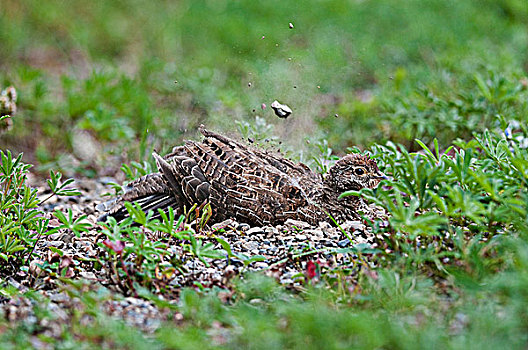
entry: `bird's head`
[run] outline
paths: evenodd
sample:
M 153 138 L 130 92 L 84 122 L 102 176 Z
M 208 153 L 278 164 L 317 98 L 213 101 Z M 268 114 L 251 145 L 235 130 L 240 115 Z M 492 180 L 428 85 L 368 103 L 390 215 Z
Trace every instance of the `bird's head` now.
M 382 180 L 388 178 L 379 170 L 375 161 L 368 156 L 365 156 L 357 154 L 349 154 L 339 160 L 331 167 L 326 175 L 324 180 L 327 185 L 335 189 L 336 191 L 341 192 L 352 190 L 359 190 L 363 188 L 375 188 L 380 182 Z

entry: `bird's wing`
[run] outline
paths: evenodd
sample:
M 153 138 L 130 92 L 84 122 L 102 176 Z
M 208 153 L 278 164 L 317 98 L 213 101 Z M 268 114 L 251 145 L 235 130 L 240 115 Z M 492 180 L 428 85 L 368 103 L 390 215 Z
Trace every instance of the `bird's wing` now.
M 173 154 L 169 157 L 162 158 L 158 155 L 154 153 L 158 168 L 169 184 L 170 188 L 174 191 L 176 195 L 185 200 L 190 204 L 201 204 L 205 202 L 209 199 L 209 189 L 210 185 L 196 161 L 193 157 L 180 152 L 179 154 Z
M 303 193 L 303 189 L 296 180 L 269 163 L 266 159 L 260 158 L 258 154 L 244 145 L 223 136 L 200 129 L 206 138 L 202 143 L 188 141 L 185 145 L 186 153 L 193 157 L 201 172 L 210 184 L 209 197 L 219 219 L 234 216 L 240 219 L 262 225 L 278 221 L 283 221 L 294 213 L 297 207 L 306 205 L 307 201 Z

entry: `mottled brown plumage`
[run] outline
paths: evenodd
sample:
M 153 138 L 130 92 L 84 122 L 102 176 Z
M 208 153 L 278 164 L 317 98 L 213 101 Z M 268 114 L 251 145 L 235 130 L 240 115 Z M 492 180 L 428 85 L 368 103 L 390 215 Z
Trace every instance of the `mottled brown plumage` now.
M 301 220 L 313 224 L 323 221 L 331 221 L 329 214 L 338 222 L 359 219 L 358 210 L 365 208 L 361 199 L 354 197 L 338 198 L 341 193 L 348 190 L 358 190 L 365 187 L 374 188 L 383 177 L 374 161 L 367 156 L 350 154 L 337 161 L 324 178 L 301 163 L 295 163 L 276 154 L 254 148 L 207 130 L 201 126 L 200 131 L 204 136 L 203 142 L 187 141 L 183 146 L 175 147 L 171 153 L 162 158 L 154 152 L 159 172 L 142 177 L 125 187 L 125 193 L 114 201 L 111 208 L 103 208 L 110 211 L 103 218 L 109 215 L 119 220 L 126 216 L 126 211 L 122 205 L 124 201 L 138 202 L 145 211 L 171 206 L 180 214 L 185 206 L 188 208 L 195 203 L 199 205 L 209 202 L 213 210 L 213 221 L 217 222 L 230 218 L 256 225 L 278 224 L 290 219 Z

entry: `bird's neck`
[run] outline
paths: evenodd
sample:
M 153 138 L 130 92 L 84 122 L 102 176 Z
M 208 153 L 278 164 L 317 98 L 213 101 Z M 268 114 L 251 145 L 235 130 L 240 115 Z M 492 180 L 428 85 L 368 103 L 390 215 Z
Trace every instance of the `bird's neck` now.
M 339 203 L 339 206 L 348 207 L 356 207 L 361 202 L 361 198 L 354 196 L 350 196 L 339 198 L 341 192 L 330 186 L 325 182 L 323 185 L 322 191 L 319 192 L 319 199 L 321 202 L 334 203 Z

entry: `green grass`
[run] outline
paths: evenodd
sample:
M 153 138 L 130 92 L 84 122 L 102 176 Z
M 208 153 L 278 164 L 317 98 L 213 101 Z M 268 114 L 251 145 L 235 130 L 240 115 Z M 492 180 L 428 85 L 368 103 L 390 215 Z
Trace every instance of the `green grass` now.
M 431 138 L 431 130 L 420 131 L 419 121 L 437 112 L 424 95 L 429 94 L 447 101 L 463 98 L 455 95 L 460 90 L 473 94 L 476 74 L 486 81 L 492 70 L 497 78 L 506 77 L 509 85 L 522 76 L 528 57 L 527 8 L 519 1 L 361 1 L 317 1 L 302 7 L 291 1 L 270 1 L 265 3 L 186 1 L 170 4 L 162 2 L 75 2 L 50 1 L 43 5 L 30 0 L 5 2 L 0 11 L 0 40 L 2 44 L 0 81 L 16 85 L 20 91 L 20 115 L 12 133 L 3 137 L 2 146 L 24 151 L 40 164 L 54 162 L 69 168 L 74 167 L 66 155 L 73 153 L 80 161 L 77 171 L 94 166 L 98 168 L 112 162 L 111 153 L 121 155 L 124 148 L 133 159 L 148 157 L 148 147 L 166 148 L 181 141 L 182 135 L 195 135 L 197 126 L 201 123 L 232 132 L 234 120 L 253 121 L 256 114 L 263 116 L 292 149 L 298 149 L 308 134 L 313 139 L 327 138 L 339 152 L 352 145 L 364 146 L 387 139 L 407 143 L 415 138 Z M 78 130 L 88 131 L 101 156 L 92 158 L 79 156 L 73 141 Z M 261 103 L 270 104 L 275 98 L 293 107 L 294 115 L 285 123 L 272 115 L 271 109 L 260 111 Z M 457 133 L 448 115 L 446 136 L 442 137 L 448 143 Z M 487 117 L 481 123 L 469 122 L 463 127 L 483 129 L 490 126 Z M 408 116 L 402 114 L 410 103 L 416 109 Z M 460 119 L 473 119 L 464 110 Z M 67 136 L 65 141 L 57 141 L 64 130 Z M 461 137 L 469 133 L 461 129 Z
M 34 244 L 47 228 L 32 188 L 26 184 L 27 162 L 42 174 L 47 169 L 61 170 L 63 174 L 91 176 L 114 175 L 124 161 L 133 165 L 125 171 L 129 179 L 152 166 L 151 149 L 164 152 L 188 137 L 195 137 L 198 124 L 260 140 L 268 138 L 294 158 L 306 161 L 323 172 L 325 161 L 353 146 L 372 151 L 383 171 L 393 177 L 377 190 L 354 193 L 387 209 L 391 215 L 387 223 L 371 222 L 381 238 L 376 250 L 360 253 L 376 263 L 376 269 L 363 269 L 356 280 L 346 268 L 322 268 L 320 279 L 304 282 L 302 291 L 293 294 L 262 275 L 249 275 L 235 283 L 233 297 L 226 303 L 221 302 L 216 290 L 183 290 L 178 304 L 168 305 L 145 291 L 153 286 L 156 268 L 178 269 L 177 261 L 166 262 L 163 244 L 138 244 L 120 253 L 115 241 L 142 242 L 142 227 L 155 227 L 179 240 L 170 223 L 174 218 L 154 223 L 140 211 L 135 214 L 138 225 L 110 226 L 100 232 L 108 238 L 106 261 L 114 264 L 122 293 L 134 291 L 183 316 L 183 321 L 167 321 L 153 336 L 106 317 L 96 306 L 113 295 L 99 291 L 78 296 L 86 309 L 72 316 L 60 339 L 48 339 L 41 334 L 48 314 L 38 311 L 36 322 L 10 325 L 0 316 L 0 344 L 7 348 L 32 347 L 27 338 L 35 334 L 58 349 L 80 346 L 87 348 L 363 348 L 526 348 L 528 296 L 528 162 L 527 146 L 528 96 L 528 4 L 522 0 L 442 0 L 316 1 L 301 5 L 293 1 L 136 1 L 48 2 L 6 0 L 0 7 L 0 86 L 15 85 L 20 96 L 12 130 L 0 135 L 2 153 L 0 257 L 12 268 L 25 269 Z M 196 258 L 219 255 L 186 231 L 188 242 L 183 248 Z M 61 213 L 54 213 L 62 228 L 81 234 L 89 225 Z M 275 98 L 295 110 L 288 120 L 278 120 L 268 106 Z M 61 195 L 61 183 L 54 172 L 50 184 L 54 192 Z M 0 279 L 0 296 L 16 294 Z M 79 326 L 84 313 L 94 318 L 88 327 Z M 31 292 L 28 296 L 44 309 L 46 302 Z M 64 274 L 57 266 L 45 266 L 47 273 Z M 8 158 L 8 148 L 14 154 L 24 151 L 24 159 Z M 69 293 L 79 293 L 82 288 L 70 282 Z M 129 271 L 118 268 L 124 260 Z

